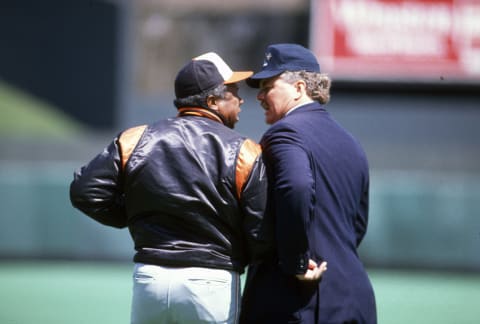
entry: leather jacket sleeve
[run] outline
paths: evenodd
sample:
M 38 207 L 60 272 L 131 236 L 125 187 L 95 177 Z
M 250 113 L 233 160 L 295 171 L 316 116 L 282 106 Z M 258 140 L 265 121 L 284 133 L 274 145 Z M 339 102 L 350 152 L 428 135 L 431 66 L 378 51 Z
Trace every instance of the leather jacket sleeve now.
M 72 205 L 93 219 L 105 225 L 119 228 L 123 228 L 127 226 L 127 221 L 126 212 L 124 206 L 123 183 L 118 143 L 118 137 L 111 144 L 86 165 L 74 172 L 74 178 L 70 186 L 70 198 Z
M 267 177 L 264 163 L 261 154 L 257 156 L 253 165 L 249 176 L 244 186 L 240 199 L 240 203 L 244 216 L 244 232 L 247 236 L 245 239 L 247 243 L 249 255 L 249 260 L 251 263 L 259 260 L 270 254 L 273 249 L 273 225 L 270 218 L 265 215 L 265 211 L 267 190 Z

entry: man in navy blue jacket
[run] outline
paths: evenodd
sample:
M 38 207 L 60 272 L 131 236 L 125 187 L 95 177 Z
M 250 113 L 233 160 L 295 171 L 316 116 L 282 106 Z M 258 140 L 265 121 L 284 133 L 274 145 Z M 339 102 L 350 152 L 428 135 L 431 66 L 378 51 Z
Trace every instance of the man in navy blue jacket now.
M 351 323 L 375 324 L 377 320 L 374 292 L 357 250 L 366 232 L 368 219 L 369 191 L 369 170 L 366 156 L 358 141 L 332 118 L 323 105 L 329 101 L 331 81 L 327 75 L 322 73 L 315 57 L 308 49 L 296 44 L 274 44 L 267 48 L 262 70 L 246 80 L 250 87 L 259 88 L 257 98 L 265 111 L 266 123 L 272 124 L 261 140 L 269 185 L 267 208 L 270 221 L 274 223 L 277 250 L 269 258 L 249 267 L 244 293 L 241 318 L 242 323 L 320 323 L 324 324 Z M 311 268 L 325 268 L 324 260 L 328 262 L 328 271 L 310 280 L 304 280 Z

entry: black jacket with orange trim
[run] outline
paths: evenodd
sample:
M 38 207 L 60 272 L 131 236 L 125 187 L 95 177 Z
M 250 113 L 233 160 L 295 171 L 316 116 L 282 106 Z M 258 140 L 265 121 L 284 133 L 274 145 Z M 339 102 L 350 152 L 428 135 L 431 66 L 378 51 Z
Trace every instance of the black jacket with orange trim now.
M 259 145 L 225 126 L 219 120 L 200 109 L 184 111 L 176 117 L 129 129 L 119 134 L 106 149 L 86 165 L 75 172 L 70 188 L 70 197 L 72 205 L 102 224 L 119 228 L 128 227 L 136 249 L 134 262 L 167 266 L 189 267 L 194 266 L 233 270 L 242 273 L 246 264 L 262 256 L 271 248 L 270 229 L 263 220 L 266 198 L 267 181 Z

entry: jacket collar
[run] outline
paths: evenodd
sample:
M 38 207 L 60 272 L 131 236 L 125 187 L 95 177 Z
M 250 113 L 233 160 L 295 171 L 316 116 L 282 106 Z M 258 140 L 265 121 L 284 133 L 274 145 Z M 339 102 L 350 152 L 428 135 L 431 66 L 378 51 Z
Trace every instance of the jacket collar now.
M 285 115 L 287 115 L 291 113 L 293 111 L 299 108 L 312 103 L 314 102 L 313 100 L 305 103 L 303 103 L 299 105 L 295 106 L 288 111 L 287 112 Z
M 200 107 L 180 107 L 182 108 L 178 108 L 178 112 L 177 117 L 188 116 L 195 116 L 204 117 L 221 123 L 224 124 L 224 122 L 222 118 L 219 114 L 212 110 Z
M 294 114 L 297 112 L 303 111 L 320 110 L 326 110 L 324 106 L 316 101 L 314 101 L 309 103 L 293 108 L 295 109 L 291 109 L 284 117 L 288 116 L 286 115 Z

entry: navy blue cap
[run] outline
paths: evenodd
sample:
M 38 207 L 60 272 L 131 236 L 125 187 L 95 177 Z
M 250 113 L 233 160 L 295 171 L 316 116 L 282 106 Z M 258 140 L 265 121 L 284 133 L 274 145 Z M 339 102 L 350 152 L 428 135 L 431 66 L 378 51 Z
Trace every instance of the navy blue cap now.
M 280 74 L 286 71 L 297 71 L 320 72 L 320 67 L 316 58 L 310 50 L 298 44 L 290 44 L 287 43 L 283 44 L 275 44 L 268 46 L 265 55 L 265 59 L 261 71 L 255 74 L 246 80 L 246 83 L 253 88 L 259 88 L 260 80 L 270 78 Z
M 223 83 L 223 79 L 212 62 L 204 61 L 193 61 L 193 60 L 187 64 L 179 71 L 175 80 L 175 93 L 177 98 L 182 98 L 201 93 Z

